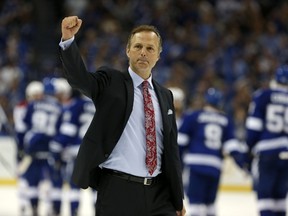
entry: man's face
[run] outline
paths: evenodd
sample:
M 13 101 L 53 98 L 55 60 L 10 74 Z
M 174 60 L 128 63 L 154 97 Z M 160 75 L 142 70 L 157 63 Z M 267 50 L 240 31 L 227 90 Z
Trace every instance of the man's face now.
M 150 76 L 152 68 L 154 67 L 156 63 L 159 59 L 160 52 L 159 47 L 159 39 L 155 33 L 146 31 L 144 32 L 139 32 L 134 35 L 131 39 L 131 43 L 130 47 L 127 47 L 126 52 L 127 55 L 129 59 L 129 63 L 132 70 L 144 79 L 146 79 Z

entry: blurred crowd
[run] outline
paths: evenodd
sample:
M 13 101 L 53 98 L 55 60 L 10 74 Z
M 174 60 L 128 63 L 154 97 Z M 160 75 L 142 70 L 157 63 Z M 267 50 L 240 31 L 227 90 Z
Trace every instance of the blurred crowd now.
M 212 86 L 219 88 L 224 92 L 225 100 L 225 111 L 234 117 L 240 139 L 244 137 L 243 122 L 246 116 L 252 92 L 258 88 L 267 86 L 277 66 L 288 62 L 288 2 L 283 0 L 274 1 L 246 0 L 142 0 L 70 0 L 60 1 L 12 0 L 3 0 L 0 4 L 0 103 L 10 124 L 13 124 L 12 109 L 24 96 L 24 89 L 31 80 L 41 80 L 45 77 L 61 76 L 61 67 L 58 52 L 58 44 L 60 40 L 60 23 L 63 17 L 70 15 L 78 15 L 83 21 L 83 26 L 77 40 L 89 71 L 93 71 L 101 65 L 109 65 L 123 70 L 127 70 L 127 58 L 125 53 L 126 39 L 133 26 L 140 24 L 151 24 L 158 27 L 163 37 L 163 49 L 160 60 L 153 74 L 160 83 L 170 87 L 181 87 L 187 95 L 186 108 L 200 107 L 205 90 Z

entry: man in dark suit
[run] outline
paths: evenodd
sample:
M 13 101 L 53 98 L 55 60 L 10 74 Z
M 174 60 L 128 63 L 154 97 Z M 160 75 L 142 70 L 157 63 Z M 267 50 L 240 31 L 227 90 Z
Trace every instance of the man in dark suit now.
M 95 105 L 97 110 L 89 128 L 84 137 L 75 164 L 73 175 L 73 182 L 82 188 L 92 187 L 98 191 L 96 206 L 96 216 L 185 216 L 185 209 L 183 205 L 183 192 L 181 167 L 177 142 L 177 132 L 172 93 L 167 89 L 159 85 L 152 77 L 152 69 L 159 59 L 162 48 L 162 42 L 160 34 L 154 26 L 142 25 L 133 29 L 128 40 L 126 51 L 129 61 L 129 69 L 125 72 L 121 72 L 115 69 L 107 67 L 100 67 L 94 74 L 87 71 L 74 40 L 74 36 L 80 28 L 83 21 L 76 16 L 63 18 L 61 27 L 62 37 L 60 44 L 61 60 L 63 64 L 65 76 L 73 88 L 79 89 L 82 93 L 91 98 Z M 151 150 L 148 160 L 145 152 Z M 148 107 L 142 104 L 148 99 Z M 148 89 L 142 83 L 147 83 Z M 146 93 L 142 92 L 145 87 Z M 143 113 L 148 110 L 149 114 Z

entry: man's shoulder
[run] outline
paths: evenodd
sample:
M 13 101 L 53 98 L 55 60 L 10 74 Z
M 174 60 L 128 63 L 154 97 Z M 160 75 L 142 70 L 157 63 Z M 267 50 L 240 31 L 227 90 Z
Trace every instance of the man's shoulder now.
M 172 94 L 172 92 L 166 87 L 155 80 L 154 79 L 152 80 L 154 87 L 155 87 L 168 94 Z
M 127 76 L 128 72 L 129 71 L 125 71 L 111 67 L 112 66 L 102 65 L 104 66 L 100 66 L 96 71 L 97 72 L 102 72 L 107 73 L 112 76 Z

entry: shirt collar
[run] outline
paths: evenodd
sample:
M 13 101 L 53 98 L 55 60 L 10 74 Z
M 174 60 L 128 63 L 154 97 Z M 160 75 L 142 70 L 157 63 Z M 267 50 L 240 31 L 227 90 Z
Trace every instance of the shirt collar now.
M 142 77 L 141 77 L 136 73 L 129 67 L 128 70 L 133 82 L 133 85 L 137 87 L 141 86 L 141 85 L 144 80 Z M 152 82 L 152 73 L 149 78 L 147 80 L 149 83 L 149 88 L 154 89 Z

